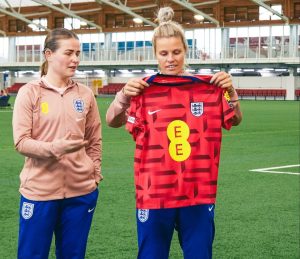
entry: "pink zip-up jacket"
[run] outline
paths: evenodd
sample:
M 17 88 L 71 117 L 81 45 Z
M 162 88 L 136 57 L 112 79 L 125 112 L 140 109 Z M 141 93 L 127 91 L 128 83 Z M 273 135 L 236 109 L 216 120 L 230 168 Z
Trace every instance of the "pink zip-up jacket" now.
M 115 98 L 110 105 L 107 111 L 106 116 L 106 121 L 109 126 L 115 128 L 120 127 L 125 124 L 127 120 L 127 116 L 126 112 L 130 105 L 130 97 L 125 96 L 122 91 L 117 92 Z
M 40 201 L 68 198 L 88 194 L 97 188 L 97 185 L 102 178 L 101 171 L 102 141 L 101 122 L 97 105 L 95 98 L 91 90 L 87 87 L 81 84 L 71 81 L 62 95 L 55 90 L 46 86 L 42 78 L 28 83 L 19 90 L 14 106 L 13 121 L 13 129 L 14 141 L 16 150 L 25 156 L 25 163 L 20 175 L 20 193 L 25 197 L 29 199 Z M 71 138 L 88 140 L 88 145 L 75 152 L 64 154 L 64 150 L 60 147 L 59 142 L 68 132 L 71 132 Z

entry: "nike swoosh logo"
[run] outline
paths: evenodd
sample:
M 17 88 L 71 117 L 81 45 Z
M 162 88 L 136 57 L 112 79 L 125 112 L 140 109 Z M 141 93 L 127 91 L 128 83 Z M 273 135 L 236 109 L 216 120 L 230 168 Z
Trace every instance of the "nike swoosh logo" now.
M 160 109 L 152 111 L 149 110 L 148 113 L 150 115 L 152 115 L 162 110 Z
M 91 209 L 88 209 L 88 213 L 91 213 L 95 208 L 95 207 Z
M 214 207 L 213 205 L 207 209 L 210 211 L 212 211 Z

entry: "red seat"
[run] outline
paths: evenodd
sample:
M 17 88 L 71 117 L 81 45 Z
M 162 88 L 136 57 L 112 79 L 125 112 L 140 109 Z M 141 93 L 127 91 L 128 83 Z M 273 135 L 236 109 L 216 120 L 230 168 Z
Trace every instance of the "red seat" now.
M 300 89 L 296 89 L 295 92 L 295 96 L 298 101 L 300 98 Z
M 19 89 L 24 85 L 26 84 L 24 83 L 14 83 L 11 87 L 7 88 L 8 93 L 18 93 Z
M 122 89 L 125 84 L 123 83 L 110 83 L 107 85 L 103 86 L 103 88 L 98 89 L 99 94 L 106 94 L 113 95 L 115 94 Z
M 236 89 L 236 90 L 238 94 L 241 98 L 241 100 L 243 96 L 252 97 L 252 96 L 256 98 L 254 99 L 257 99 L 257 97 L 264 97 L 266 100 L 267 98 L 268 97 L 273 97 L 275 100 L 277 96 L 278 97 L 284 97 L 285 100 L 286 96 L 286 89 Z M 299 99 L 300 97 L 300 89 L 295 90 L 295 92 L 297 99 Z

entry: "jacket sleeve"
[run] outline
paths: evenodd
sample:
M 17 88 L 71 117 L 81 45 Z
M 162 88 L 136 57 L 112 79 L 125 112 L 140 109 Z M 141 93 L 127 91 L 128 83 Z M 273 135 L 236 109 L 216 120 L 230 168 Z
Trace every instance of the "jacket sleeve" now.
M 106 121 L 108 125 L 108 126 L 116 128 L 120 127 L 125 124 L 127 120 L 127 116 L 126 112 L 130 104 L 130 98 L 126 97 L 120 90 L 116 95 L 115 98 L 108 108 L 106 115 Z
M 102 136 L 101 121 L 97 104 L 97 102 L 91 91 L 91 102 L 90 109 L 87 115 L 86 121 L 85 132 L 85 140 L 88 140 L 88 143 L 86 147 L 86 151 L 87 155 L 91 158 L 94 164 L 95 168 L 96 178 L 96 182 L 99 183 L 99 182 L 103 177 L 101 174 L 102 149 Z
M 40 108 L 38 104 L 39 100 L 38 101 L 39 96 L 32 91 L 33 86 L 25 85 L 19 91 L 14 104 L 13 121 L 12 119 L 14 144 L 17 151 L 22 154 L 28 157 L 35 158 L 58 158 L 62 155 L 60 150 L 51 142 L 47 142 L 36 140 L 32 138 L 32 130 L 35 125 L 33 125 L 33 116 L 34 112 L 38 113 Z

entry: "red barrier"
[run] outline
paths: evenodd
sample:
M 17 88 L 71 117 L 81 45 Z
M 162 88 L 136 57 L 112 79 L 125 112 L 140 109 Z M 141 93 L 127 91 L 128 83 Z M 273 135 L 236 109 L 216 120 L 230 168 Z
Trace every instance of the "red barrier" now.
M 14 83 L 13 85 L 7 88 L 8 93 L 14 93 L 14 94 L 18 93 L 19 89 L 24 85 L 26 84 L 24 83 Z
M 300 89 L 296 89 L 295 92 L 295 96 L 298 101 L 300 98 Z
M 104 94 L 113 95 L 115 94 L 122 89 L 125 84 L 123 83 L 110 83 L 110 84 L 103 87 L 104 88 L 99 88 L 98 91 L 99 94 Z
M 286 89 L 236 89 L 237 92 L 240 98 L 243 99 L 243 97 L 254 97 L 256 101 L 257 97 L 264 97 L 265 101 L 267 98 L 268 97 L 273 97 L 275 101 L 276 97 L 283 97 L 285 101 L 286 95 Z

